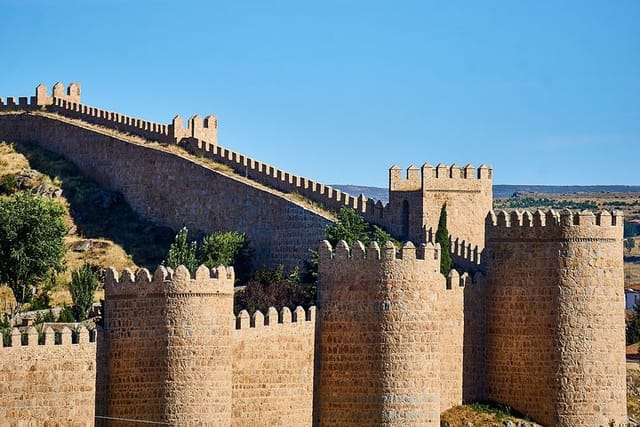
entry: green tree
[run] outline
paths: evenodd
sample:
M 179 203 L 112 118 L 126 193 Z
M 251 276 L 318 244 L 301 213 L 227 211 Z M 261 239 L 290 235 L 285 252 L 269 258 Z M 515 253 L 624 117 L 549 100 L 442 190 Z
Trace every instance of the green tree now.
M 69 288 L 73 303 L 76 309 L 77 320 L 82 321 L 86 319 L 89 312 L 93 305 L 94 298 L 94 294 L 98 284 L 98 281 L 94 272 L 94 267 L 90 264 L 85 262 L 81 268 L 72 270 L 72 279 L 69 285 Z
M 245 234 L 234 231 L 222 231 L 213 233 L 204 237 L 197 251 L 197 258 L 198 264 L 203 264 L 210 268 L 215 268 L 221 265 L 226 266 L 233 266 L 235 271 L 238 282 L 243 283 L 249 278 L 252 268 L 252 254 Z
M 375 225 L 367 223 L 354 209 L 345 207 L 341 209 L 337 215 L 337 222 L 326 226 L 325 237 L 334 247 L 340 240 L 345 240 L 350 247 L 359 240 L 366 246 L 372 241 L 376 241 L 381 245 L 390 240 L 397 244 L 388 233 L 379 227 Z
M 449 233 L 447 229 L 447 220 L 446 203 L 442 206 L 436 235 L 436 242 L 440 244 L 441 250 L 441 265 L 440 270 L 443 275 L 447 275 L 452 269 L 452 261 L 450 253 L 450 246 Z
M 632 237 L 628 237 L 624 239 L 624 246 L 628 253 L 629 254 L 631 254 L 631 252 L 635 247 L 635 239 Z
M 633 311 L 633 315 L 631 319 L 626 323 L 626 344 L 629 345 L 634 344 L 640 341 L 640 300 L 636 300 Z
M 64 211 L 63 207 L 57 203 L 28 193 L 17 193 L 9 197 L 0 197 L 0 283 L 5 283 L 11 288 L 18 303 L 17 310 L 21 308 L 22 304 L 29 302 L 33 295 L 31 287 L 46 278 L 48 273 L 53 270 L 61 270 L 63 266 L 63 257 L 66 249 L 63 240 L 67 230 L 63 221 Z
M 195 241 L 188 242 L 188 229 L 184 227 L 176 234 L 174 242 L 170 246 L 166 261 L 166 265 L 171 268 L 174 269 L 183 264 L 189 271 L 194 272 L 198 266 L 197 255 L 197 245 Z

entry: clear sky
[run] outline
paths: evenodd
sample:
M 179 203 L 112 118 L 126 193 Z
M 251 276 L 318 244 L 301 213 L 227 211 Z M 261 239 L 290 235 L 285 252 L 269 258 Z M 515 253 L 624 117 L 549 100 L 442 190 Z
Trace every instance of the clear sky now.
M 32 95 L 37 83 L 81 82 L 84 103 L 167 124 L 174 115 L 215 114 L 219 119 L 219 144 L 298 174 L 331 184 L 387 185 L 387 169 L 395 163 L 403 167 L 425 163 L 492 164 L 495 184 L 640 184 L 640 0 L 421 1 L 277 0 L 248 2 L 242 1 L 40 0 L 0 0 L 0 93 L 1 97 Z

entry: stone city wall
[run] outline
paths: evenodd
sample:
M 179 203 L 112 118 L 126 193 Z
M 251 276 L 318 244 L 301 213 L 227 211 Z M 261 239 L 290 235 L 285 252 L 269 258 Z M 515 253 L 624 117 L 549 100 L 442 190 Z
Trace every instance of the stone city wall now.
M 481 164 L 477 169 L 470 165 L 460 167 L 455 164 L 451 166 L 440 164 L 434 167 L 425 163 L 420 169 L 414 166 L 409 167 L 404 175 L 401 167 L 393 166 L 389 171 L 389 203 L 385 206 L 382 221 L 392 233 L 405 239 L 419 242 L 434 241 L 442 206 L 447 203 L 447 227 L 452 240 L 477 252 L 481 252 L 484 244 L 484 219 L 492 207 L 492 168 Z
M 487 219 L 487 270 L 488 290 L 486 303 L 489 308 L 487 322 L 487 375 L 490 399 L 506 404 L 545 425 L 574 426 L 608 425 L 612 421 L 617 425 L 626 425 L 626 397 L 622 238 L 623 220 L 621 213 L 602 212 L 595 215 L 587 211 L 576 213 L 564 210 L 559 214 L 553 211 L 521 212 L 490 214 Z
M 445 277 L 439 273 L 439 246 L 423 245 L 417 249 L 410 243 L 405 243 L 397 259 L 396 249 L 390 242 L 381 250 L 375 242 L 366 248 L 358 241 L 350 250 L 345 242 L 339 242 L 334 251 L 326 240 L 319 250 L 319 368 L 317 413 L 319 425 L 336 425 L 439 426 L 440 402 L 440 325 L 438 314 L 440 289 L 445 289 Z
M 193 232 L 211 232 L 219 230 L 234 230 L 246 233 L 251 246 L 255 249 L 255 264 L 295 266 L 310 255 L 307 249 L 316 247 L 330 221 L 329 216 L 290 200 L 277 192 L 246 180 L 211 169 L 176 153 L 163 151 L 152 144 L 138 143 L 102 133 L 92 128 L 86 128 L 59 116 L 34 113 L 20 114 L 0 114 L 0 139 L 11 141 L 37 141 L 41 147 L 61 154 L 76 164 L 82 172 L 105 187 L 121 193 L 133 209 L 143 217 L 176 230 L 185 225 Z
M 82 427 L 94 425 L 94 413 L 96 393 L 96 346 L 95 333 L 91 334 L 82 326 L 72 338 L 72 331 L 65 327 L 59 334 L 60 343 L 55 345 L 55 334 L 52 328 L 45 329 L 43 342 L 38 343 L 38 332 L 33 326 L 22 332 L 14 328 L 11 338 L 11 346 L 3 348 L 0 343 L 0 424 L 12 427 L 38 425 Z
M 217 119 L 210 114 L 203 119 L 197 115 L 191 116 L 185 128 L 183 120 L 180 116 L 175 116 L 170 124 L 162 124 L 136 118 L 119 113 L 106 110 L 80 103 L 80 95 L 81 89 L 79 83 L 71 83 L 65 93 L 64 85 L 58 82 L 53 87 L 51 95 L 49 97 L 46 85 L 40 84 L 36 89 L 36 95 L 31 97 L 14 97 L 0 98 L 0 111 L 24 111 L 45 110 L 70 118 L 82 120 L 89 123 L 138 136 L 154 141 L 177 144 L 184 138 L 198 138 L 213 144 L 217 144 Z
M 260 426 L 289 425 L 312 426 L 312 420 L 314 379 L 315 323 L 316 310 L 314 306 L 305 311 L 301 306 L 292 312 L 286 307 L 279 312 L 271 307 L 265 315 L 258 311 L 251 316 L 244 310 L 236 318 L 236 327 L 232 332 L 233 348 L 232 426 Z
M 174 271 L 160 266 L 152 276 L 144 268 L 133 275 L 128 269 L 120 276 L 112 269 L 107 271 L 105 282 L 105 313 L 104 328 L 108 343 L 108 416 L 147 422 L 166 423 L 170 425 L 185 425 L 196 421 L 199 425 L 226 426 L 231 418 L 232 365 L 233 291 L 234 276 L 232 268 L 221 267 L 212 271 L 201 265 L 193 276 L 181 265 Z M 120 426 L 128 423 L 115 423 Z

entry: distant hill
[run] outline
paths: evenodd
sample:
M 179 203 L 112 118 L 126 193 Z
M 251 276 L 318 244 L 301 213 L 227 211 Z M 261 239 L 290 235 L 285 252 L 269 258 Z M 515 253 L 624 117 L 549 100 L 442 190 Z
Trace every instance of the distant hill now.
M 614 185 L 571 186 L 533 185 L 493 185 L 494 198 L 506 198 L 517 192 L 523 193 L 524 192 L 548 194 L 564 194 L 587 193 L 640 193 L 640 186 Z M 354 196 L 358 196 L 363 193 L 368 198 L 372 198 L 386 203 L 388 200 L 388 188 L 366 186 L 350 185 L 332 185 L 332 187 L 340 190 Z

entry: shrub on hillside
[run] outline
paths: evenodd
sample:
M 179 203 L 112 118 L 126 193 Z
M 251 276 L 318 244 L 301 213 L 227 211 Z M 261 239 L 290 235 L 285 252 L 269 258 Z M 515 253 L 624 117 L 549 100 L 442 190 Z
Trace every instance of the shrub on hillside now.
M 72 270 L 72 279 L 69 285 L 69 288 L 75 309 L 76 318 L 78 321 L 82 321 L 86 319 L 89 312 L 93 306 L 94 296 L 95 291 L 98 285 L 98 281 L 95 272 L 95 267 L 90 264 L 85 262 L 81 268 Z

